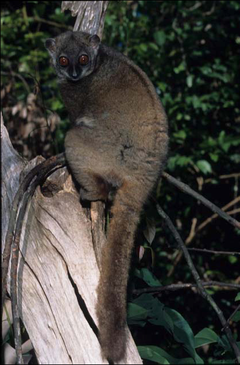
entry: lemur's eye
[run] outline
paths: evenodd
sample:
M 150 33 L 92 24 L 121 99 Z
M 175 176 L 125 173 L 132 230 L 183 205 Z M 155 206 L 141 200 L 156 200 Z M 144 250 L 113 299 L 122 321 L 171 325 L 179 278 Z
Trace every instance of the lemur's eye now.
M 85 65 L 88 64 L 89 60 L 89 57 L 86 55 L 81 55 L 79 58 L 79 62 L 81 65 Z
M 69 62 L 68 58 L 67 58 L 63 56 L 59 58 L 59 62 L 61 66 L 68 66 Z

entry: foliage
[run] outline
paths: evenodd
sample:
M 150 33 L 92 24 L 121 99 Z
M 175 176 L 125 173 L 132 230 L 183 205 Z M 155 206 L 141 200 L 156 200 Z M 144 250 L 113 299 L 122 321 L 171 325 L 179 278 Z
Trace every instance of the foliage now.
M 239 195 L 240 131 L 240 90 L 239 86 L 240 42 L 239 30 L 240 18 L 240 3 L 236 1 L 180 1 L 144 1 L 110 2 L 106 17 L 103 41 L 126 54 L 145 71 L 154 84 L 168 116 L 170 128 L 170 144 L 167 170 L 200 192 L 221 207 L 230 202 Z M 164 293 L 158 295 L 144 294 L 135 298 L 130 289 L 164 285 L 176 282 L 189 282 L 193 280 L 183 260 L 176 264 L 177 251 L 168 232 L 164 232 L 161 222 L 153 203 L 149 202 L 146 207 L 136 240 L 139 249 L 135 255 L 129 288 L 129 324 L 141 355 L 149 363 L 203 363 L 231 362 L 234 357 L 227 341 L 220 331 L 218 320 L 207 304 L 195 293 L 189 290 Z M 49 59 L 42 40 L 56 35 L 74 25 L 75 19 L 68 13 L 60 13 L 60 1 L 22 1 L 16 2 L 4 2 L 1 15 L 1 70 L 2 76 L 1 93 L 4 118 L 16 149 L 29 159 L 40 153 L 46 157 L 62 151 L 65 132 L 68 127 L 68 118 L 59 94 L 55 76 L 49 64 Z M 198 226 L 212 214 L 191 198 L 181 193 L 162 181 L 157 187 L 155 196 L 176 224 L 184 240 L 188 238 L 194 218 Z M 194 247 L 222 251 L 239 251 L 239 232 L 217 218 L 195 233 L 191 243 Z M 203 279 L 239 283 L 239 264 L 236 255 L 212 255 L 192 253 L 195 264 Z M 224 291 L 212 286 L 209 291 L 228 318 L 236 307 L 235 294 L 231 291 Z M 230 322 L 233 332 L 237 337 L 238 312 Z M 233 204 L 228 210 L 239 210 L 239 205 Z M 232 215 L 238 219 L 239 212 Z
M 235 356 L 225 335 L 218 335 L 212 328 L 204 328 L 194 336 L 193 330 L 188 323 L 179 312 L 164 305 L 154 294 L 143 293 L 130 302 L 128 308 L 128 323 L 132 329 L 133 334 L 136 327 L 145 328 L 151 325 L 151 331 L 155 332 L 157 337 L 161 337 L 160 346 L 148 344 L 147 336 L 144 337 L 144 345 L 139 345 L 138 349 L 142 358 L 150 363 L 169 364 L 202 364 L 206 362 L 198 354 L 196 349 L 209 347 L 213 347 L 215 357 L 224 355 L 224 359 L 222 363 L 235 363 Z M 135 276 L 143 281 L 151 287 L 161 286 L 161 282 L 145 267 L 140 270 L 136 270 Z M 216 359 L 209 357 L 208 360 L 209 363 L 216 363 Z M 239 320 L 236 316 L 233 320 L 236 322 Z M 239 300 L 237 295 L 235 300 Z

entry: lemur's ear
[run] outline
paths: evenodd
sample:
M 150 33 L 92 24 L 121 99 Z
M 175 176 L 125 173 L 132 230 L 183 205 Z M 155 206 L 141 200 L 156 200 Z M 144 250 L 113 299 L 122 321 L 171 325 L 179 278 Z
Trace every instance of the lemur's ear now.
M 99 47 L 100 42 L 101 42 L 99 37 L 97 37 L 99 36 L 95 34 L 95 35 L 90 36 L 89 41 L 90 44 L 94 49 Z
M 56 42 L 54 38 L 49 38 L 47 39 L 46 39 L 44 43 L 46 48 L 50 54 L 54 54 L 56 50 Z

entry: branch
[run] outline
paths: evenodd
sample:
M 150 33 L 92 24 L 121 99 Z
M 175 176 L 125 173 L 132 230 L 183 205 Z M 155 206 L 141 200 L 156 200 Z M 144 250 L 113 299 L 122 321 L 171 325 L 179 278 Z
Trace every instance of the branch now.
M 187 8 L 185 8 L 189 11 L 193 11 L 197 9 L 203 5 L 203 3 L 201 2 L 197 2 L 197 3 L 192 6 L 193 7 Z
M 19 78 L 22 82 L 25 87 L 28 94 L 32 91 L 30 89 L 28 85 L 28 84 L 22 75 L 11 70 L 10 71 L 10 72 L 1 71 L 1 75 L 6 76 L 4 75 L 9 76 L 10 74 L 13 78 L 14 76 Z
M 185 243 L 187 245 L 192 241 L 196 234 L 196 232 L 197 218 L 193 218 L 192 221 L 192 223 L 189 235 L 186 240 Z
M 208 218 L 197 227 L 196 232 L 200 231 L 202 229 L 209 223 L 214 219 L 218 217 L 218 214 L 214 214 Z M 240 200 L 240 195 L 233 200 L 227 204 L 222 208 L 220 208 L 224 211 L 225 211 L 233 205 L 237 204 Z M 237 210 L 236 208 L 234 213 L 234 211 L 231 211 L 227 212 L 228 215 L 237 213 L 239 211 L 235 211 Z
M 212 6 L 210 10 L 204 13 L 203 14 L 204 17 L 207 16 L 211 15 L 215 10 L 216 1 L 214 1 Z
M 52 21 L 51 21 L 37 17 L 36 15 L 34 18 L 33 16 L 33 20 L 40 23 L 43 23 L 56 27 L 69 30 L 72 30 L 72 27 L 70 26 Z
M 147 287 L 148 288 L 137 289 L 133 290 L 133 294 L 138 295 L 139 295 L 143 293 L 156 293 L 164 291 L 173 291 L 183 289 L 193 288 L 197 288 L 199 287 L 195 284 L 189 283 L 181 283 L 177 284 L 173 284 L 161 286 Z M 215 281 L 203 282 L 201 281 L 202 286 L 205 287 L 212 287 L 216 286 L 224 288 L 229 289 L 229 288 L 235 290 L 240 289 L 240 285 L 232 283 L 226 283 Z
M 240 304 L 239 304 L 232 314 L 230 316 L 227 321 L 227 326 L 231 320 L 236 313 L 240 310 Z M 224 331 L 224 326 L 223 329 Z
M 219 216 L 226 220 L 235 227 L 240 229 L 240 222 L 231 217 L 231 216 L 223 211 L 223 210 L 227 209 L 232 205 L 236 204 L 240 199 L 240 197 L 235 198 L 234 200 L 223 207 L 223 209 L 218 208 L 217 206 L 208 200 L 200 194 L 196 192 L 187 185 L 180 181 L 176 179 L 167 173 L 163 172 L 162 176 L 168 180 L 171 183 L 177 187 L 182 191 L 190 195 L 199 200 L 206 206 L 216 213 L 208 218 L 195 229 L 197 221 L 194 217 L 192 224 L 191 231 L 186 241 L 186 244 L 189 244 L 193 239 L 196 233 L 205 227 L 211 220 L 216 218 Z M 169 271 L 167 275 L 169 277 L 172 275 L 177 265 L 180 261 L 182 257 L 182 251 L 177 256 L 173 264 L 173 266 Z
M 240 208 L 236 208 L 236 209 L 231 210 L 233 211 L 228 211 L 227 214 L 232 215 L 236 215 L 234 214 L 240 213 Z
M 180 181 L 176 179 L 164 171 L 162 175 L 167 181 L 179 188 L 182 191 L 192 196 L 196 199 L 200 201 L 215 213 L 217 213 L 220 217 L 224 219 L 229 223 L 233 225 L 236 228 L 240 229 L 240 222 L 230 216 L 226 213 L 224 212 L 218 207 L 200 194 L 196 192 L 187 185 Z
M 204 288 L 201 281 L 200 277 L 194 265 L 186 247 L 183 242 L 180 236 L 169 217 L 167 215 L 161 208 L 157 203 L 157 210 L 159 214 L 164 220 L 168 226 L 178 244 L 182 251 L 186 260 L 190 270 L 195 280 L 200 293 L 204 299 L 206 299 L 215 311 L 223 327 L 228 339 L 231 346 L 236 356 L 237 363 L 240 363 L 240 351 L 234 338 L 227 322 L 221 310 L 213 299 Z M 164 174 L 167 175 L 169 174 Z
M 204 253 L 216 254 L 219 255 L 217 254 L 227 255 L 231 255 L 235 256 L 240 255 L 240 252 L 235 252 L 223 251 L 219 251 L 204 249 L 192 248 L 188 248 L 188 251 L 194 251 Z
M 240 173 L 231 173 L 233 174 L 223 175 L 219 176 L 220 179 L 223 179 L 236 178 L 240 177 Z
M 204 221 L 196 228 L 197 220 L 196 218 L 193 218 L 192 223 L 191 229 L 189 235 L 186 240 L 184 244 L 189 245 L 192 241 L 198 232 L 201 230 L 214 219 L 220 216 L 218 214 L 214 214 L 208 218 Z M 182 257 L 182 252 L 179 252 L 174 261 L 173 266 L 169 271 L 167 275 L 169 277 L 172 275 L 176 267 L 180 261 Z M 240 201 L 240 196 L 238 197 L 237 197 L 233 200 L 224 206 L 222 209 L 224 211 L 226 210 L 233 205 L 234 205 Z M 226 213 L 229 214 L 236 213 L 237 208 L 236 210 Z

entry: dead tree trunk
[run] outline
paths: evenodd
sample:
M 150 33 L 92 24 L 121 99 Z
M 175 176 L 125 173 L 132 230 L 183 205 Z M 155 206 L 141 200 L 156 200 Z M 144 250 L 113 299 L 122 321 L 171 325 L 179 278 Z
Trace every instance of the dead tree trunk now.
M 101 229 L 102 223 L 97 204 L 93 206 L 90 212 L 82 207 L 79 201 L 79 196 L 65 167 L 54 173 L 46 186 L 45 193 L 38 187 L 26 213 L 20 243 L 20 256 L 18 268 L 18 299 L 20 315 L 26 328 L 40 364 L 52 364 L 56 363 L 67 364 L 96 364 L 107 363 L 106 359 L 102 359 L 100 346 L 96 334 L 97 321 L 95 312 L 96 296 L 96 289 L 99 277 L 99 271 L 93 247 L 96 240 L 104 242 L 104 234 Z M 23 160 L 12 147 L 7 131 L 2 123 L 2 205 L 3 209 L 2 228 L 3 248 L 11 207 L 11 203 L 18 188 L 21 176 L 38 163 L 38 158 L 29 163 Z M 132 364 L 138 364 L 142 362 L 129 331 L 127 351 L 125 363 Z

